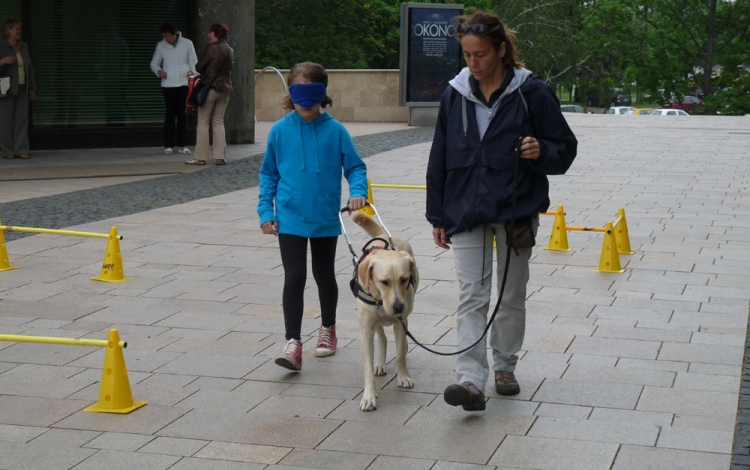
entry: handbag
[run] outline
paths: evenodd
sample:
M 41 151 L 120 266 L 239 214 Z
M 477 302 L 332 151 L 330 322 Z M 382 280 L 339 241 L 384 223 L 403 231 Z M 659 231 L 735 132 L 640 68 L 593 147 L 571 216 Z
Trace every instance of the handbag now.
M 8 97 L 8 93 L 10 89 L 11 84 L 11 80 L 10 77 L 0 77 L 0 98 Z
M 192 103 L 199 107 L 204 105 L 207 99 L 207 97 L 212 87 L 211 83 L 204 83 L 203 81 L 199 81 L 194 87 L 193 92 L 190 99 L 191 103 Z

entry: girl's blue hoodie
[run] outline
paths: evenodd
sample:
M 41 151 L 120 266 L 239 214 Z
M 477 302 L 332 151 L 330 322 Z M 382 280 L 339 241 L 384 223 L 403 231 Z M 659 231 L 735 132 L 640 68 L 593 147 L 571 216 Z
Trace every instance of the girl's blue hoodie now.
M 342 181 L 342 170 L 349 184 L 350 197 L 367 197 L 366 165 L 359 156 L 349 134 L 343 125 L 326 113 L 308 123 L 294 111 L 273 125 L 268 138 L 267 147 L 260 173 L 260 189 L 258 211 L 261 226 L 267 221 L 277 221 L 279 233 L 311 238 L 337 236 L 342 232 L 338 216 L 341 203 Z

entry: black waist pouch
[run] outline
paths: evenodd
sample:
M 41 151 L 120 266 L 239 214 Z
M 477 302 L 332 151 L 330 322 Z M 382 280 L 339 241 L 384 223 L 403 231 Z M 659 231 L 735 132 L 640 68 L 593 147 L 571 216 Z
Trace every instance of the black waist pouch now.
M 517 250 L 533 248 L 535 245 L 535 236 L 532 224 L 533 217 L 527 217 L 529 218 L 515 220 L 515 224 L 513 233 L 510 233 L 510 223 L 506 222 L 505 226 L 506 234 L 506 244 Z

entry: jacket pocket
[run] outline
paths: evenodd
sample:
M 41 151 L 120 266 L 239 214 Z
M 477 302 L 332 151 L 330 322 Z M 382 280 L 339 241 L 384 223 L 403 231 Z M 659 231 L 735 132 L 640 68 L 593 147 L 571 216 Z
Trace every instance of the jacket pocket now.
M 465 150 L 463 151 L 451 152 L 446 155 L 446 169 L 448 171 L 476 165 L 477 161 L 477 152 L 473 150 Z
M 304 193 L 300 194 L 293 194 L 287 199 L 281 202 L 278 212 L 278 217 L 281 223 L 285 221 L 291 223 L 323 226 L 333 224 L 338 225 L 338 213 L 340 201 L 331 194 L 323 193 Z
M 496 170 L 512 172 L 514 171 L 515 158 L 521 158 L 517 156 L 515 152 L 503 152 L 491 151 L 487 148 L 483 148 L 481 156 L 481 164 L 486 167 Z M 525 162 L 519 162 L 519 169 L 523 166 Z

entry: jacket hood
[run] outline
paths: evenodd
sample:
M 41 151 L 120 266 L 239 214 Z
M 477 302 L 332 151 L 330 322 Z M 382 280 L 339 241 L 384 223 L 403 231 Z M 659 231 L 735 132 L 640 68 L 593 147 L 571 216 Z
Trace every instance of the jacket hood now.
M 320 167 L 319 156 L 317 146 L 316 126 L 332 119 L 332 116 L 325 112 L 315 119 L 309 122 L 306 121 L 295 111 L 288 115 L 298 126 L 300 140 L 300 144 L 302 149 L 302 157 L 301 170 L 306 171 L 304 149 L 305 149 L 303 133 L 303 126 L 312 126 L 312 131 L 313 143 L 315 151 L 316 172 L 320 174 Z
M 469 100 L 481 105 L 484 106 L 478 99 L 473 96 L 470 81 L 471 73 L 468 67 L 464 67 L 458 75 L 453 79 L 449 83 L 454 89 Z M 501 96 L 500 99 L 514 92 L 523 85 L 526 80 L 532 75 L 532 72 L 525 68 L 521 67 L 514 70 L 514 76 L 511 82 Z

